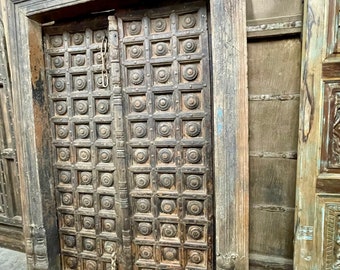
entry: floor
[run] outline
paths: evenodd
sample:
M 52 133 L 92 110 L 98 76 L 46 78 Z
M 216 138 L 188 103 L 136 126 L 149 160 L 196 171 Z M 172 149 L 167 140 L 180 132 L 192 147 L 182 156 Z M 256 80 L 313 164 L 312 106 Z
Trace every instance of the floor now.
M 8 249 L 2 248 L 0 248 L 0 269 L 3 270 L 25 270 L 27 269 L 26 260 L 25 254 L 20 252 L 14 251 Z

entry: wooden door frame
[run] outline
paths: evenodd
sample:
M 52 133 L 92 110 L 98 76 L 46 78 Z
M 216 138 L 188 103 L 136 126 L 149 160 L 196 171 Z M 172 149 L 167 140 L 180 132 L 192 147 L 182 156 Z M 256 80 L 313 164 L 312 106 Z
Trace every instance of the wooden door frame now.
M 61 15 L 60 9 L 80 4 L 91 4 L 91 0 L 0 0 L 5 28 L 8 44 L 7 43 L 12 80 L 16 136 L 18 151 L 19 172 L 22 194 L 24 235 L 29 269 L 59 269 L 58 250 L 55 246 L 58 240 L 53 187 L 50 186 L 52 175 L 48 148 L 45 138 L 49 136 L 47 127 L 48 123 L 48 100 L 44 86 L 44 67 L 41 28 L 39 21 L 45 13 Z M 212 59 L 213 112 L 214 150 L 214 165 L 215 237 L 216 269 L 248 269 L 248 218 L 249 214 L 248 191 L 248 110 L 247 69 L 246 23 L 245 0 L 210 0 L 210 23 L 212 47 L 211 53 Z
M 302 53 L 300 117 L 298 144 L 297 177 L 295 222 L 294 261 L 294 269 L 331 269 L 326 264 L 338 261 L 334 253 L 337 244 L 330 231 L 337 231 L 336 218 L 339 214 L 339 168 L 334 169 L 328 165 L 329 157 L 330 130 L 333 130 L 333 118 L 328 113 L 328 105 L 334 97 L 329 89 L 331 84 L 335 82 L 339 83 L 339 51 L 336 47 L 338 41 L 338 0 L 323 1 L 315 0 L 307 0 L 304 4 L 304 23 L 302 47 Z

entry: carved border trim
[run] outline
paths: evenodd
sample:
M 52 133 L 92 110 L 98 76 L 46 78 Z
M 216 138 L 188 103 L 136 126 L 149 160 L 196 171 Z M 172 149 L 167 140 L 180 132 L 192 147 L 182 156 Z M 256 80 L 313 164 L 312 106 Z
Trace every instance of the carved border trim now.
M 327 270 L 337 269 L 340 265 L 340 258 L 337 258 L 337 255 L 340 251 L 340 204 L 326 204 L 325 207 L 325 246 L 324 244 L 325 268 Z

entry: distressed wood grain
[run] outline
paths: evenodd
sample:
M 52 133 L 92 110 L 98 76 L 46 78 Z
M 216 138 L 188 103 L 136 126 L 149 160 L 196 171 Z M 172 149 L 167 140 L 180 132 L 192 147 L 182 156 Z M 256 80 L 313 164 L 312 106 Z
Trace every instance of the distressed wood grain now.
M 214 68 L 213 77 L 215 144 L 214 164 L 215 172 L 215 200 L 216 222 L 216 243 L 217 269 L 234 269 L 230 260 L 230 254 L 236 254 L 236 269 L 248 269 L 248 139 L 248 132 L 247 128 L 248 118 L 247 94 L 246 37 L 245 6 L 245 1 L 210 1 L 212 29 L 211 33 L 212 41 L 212 64 Z

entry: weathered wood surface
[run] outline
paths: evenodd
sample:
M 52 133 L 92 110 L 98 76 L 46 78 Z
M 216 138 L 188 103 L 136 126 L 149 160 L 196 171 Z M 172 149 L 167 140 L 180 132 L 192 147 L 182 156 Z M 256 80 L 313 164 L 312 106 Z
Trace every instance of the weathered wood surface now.
M 13 103 L 10 73 L 8 67 L 8 54 L 3 24 L 1 20 L 0 31 L 0 229 L 2 238 L 1 243 L 5 246 L 9 246 L 18 249 L 24 249 L 22 230 L 22 210 L 20 194 L 20 189 L 18 175 L 16 151 L 15 132 L 13 124 Z
M 247 20 L 254 20 L 268 18 L 274 18 L 285 17 L 295 15 L 301 15 L 302 11 L 302 5 L 301 1 L 291 0 L 282 1 L 280 0 L 246 0 L 246 4 Z
M 246 269 L 248 264 L 248 200 L 247 127 L 247 98 L 246 75 L 246 48 L 245 5 L 244 1 L 230 1 L 223 3 L 214 0 L 210 1 L 211 9 L 211 24 L 213 31 L 213 55 L 214 93 L 216 105 L 213 119 L 220 119 L 214 123 L 214 129 L 219 132 L 216 137 L 215 154 L 217 172 L 215 181 L 219 208 L 215 212 L 219 219 L 217 223 L 217 236 L 219 257 L 217 261 L 222 269 L 233 269 L 228 266 L 228 260 L 235 258 L 239 269 Z M 44 167 L 40 162 L 44 152 L 36 151 L 38 146 L 42 148 L 41 137 L 44 133 L 34 126 L 38 120 L 34 118 L 37 114 L 38 95 L 32 89 L 32 84 L 37 86 L 35 78 L 39 71 L 31 72 L 30 67 L 35 68 L 34 62 L 39 63 L 39 55 L 34 59 L 29 59 L 29 45 L 35 42 L 42 44 L 40 34 L 40 26 L 29 22 L 28 15 L 44 20 L 54 18 L 39 16 L 39 14 L 90 1 L 85 0 L 79 1 L 32 0 L 30 1 L 6 1 L 4 8 L 10 16 L 6 16 L 5 22 L 7 35 L 12 37 L 9 42 L 10 64 L 13 74 L 13 87 L 18 90 L 14 95 L 16 124 L 20 159 L 19 174 L 23 191 L 22 198 L 27 210 L 24 215 L 24 229 L 29 268 L 52 269 L 57 269 L 59 265 L 55 262 L 57 249 L 52 246 L 53 239 L 47 239 L 46 234 L 51 234 L 54 221 L 46 218 L 52 216 L 49 208 L 50 204 L 45 202 L 49 189 L 44 194 L 45 174 L 38 171 Z M 29 26 L 38 39 L 29 44 Z M 53 14 L 60 18 L 64 17 L 59 11 Z M 86 14 L 86 5 L 83 10 L 79 9 L 80 14 Z M 238 256 L 227 257 L 235 251 Z M 227 26 L 224 20 L 220 20 L 221 16 L 227 19 Z M 227 66 L 224 58 L 228 59 Z M 221 59 L 221 52 L 225 57 Z M 36 54 L 41 54 L 38 49 Z
M 54 203 L 50 191 L 49 179 L 43 178 L 46 172 L 39 161 L 46 162 L 40 153 L 47 148 L 42 149 L 44 145 L 39 145 L 40 136 L 45 136 L 41 133 L 36 136 L 34 123 L 35 123 L 34 113 L 33 97 L 39 97 L 39 94 L 32 89 L 32 85 L 36 85 L 36 81 L 32 82 L 31 69 L 29 54 L 29 40 L 33 30 L 37 36 L 35 40 L 36 44 L 42 44 L 39 32 L 35 32 L 36 27 L 30 28 L 30 20 L 21 12 L 19 7 L 10 1 L 2 1 L 2 11 L 7 12 L 2 17 L 4 21 L 6 36 L 11 37 L 8 41 L 7 45 L 9 56 L 9 64 L 12 76 L 13 98 L 14 107 L 13 111 L 15 136 L 18 148 L 17 148 L 22 205 L 24 205 L 23 218 L 23 227 L 25 243 L 25 247 L 29 269 L 58 269 L 58 249 L 55 245 L 57 235 L 55 230 L 53 230 L 55 213 L 54 211 L 49 212 Z M 39 70 L 33 70 L 34 75 L 39 74 Z M 46 235 L 50 236 L 48 241 Z M 42 147 L 39 150 L 37 146 Z M 47 260 L 50 255 L 50 261 Z
M 323 247 L 323 239 L 326 240 L 331 234 L 325 238 L 323 229 L 328 226 L 324 216 L 325 206 L 324 202 L 318 199 L 316 187 L 318 175 L 320 174 L 320 161 L 322 142 L 321 132 L 325 130 L 327 123 L 322 117 L 324 104 L 323 99 L 322 66 L 322 62 L 326 57 L 327 45 L 326 40 L 328 5 L 335 1 L 325 2 L 314 0 L 309 0 L 304 3 L 304 27 L 302 47 L 301 98 L 300 109 L 299 138 L 298 136 L 299 143 L 298 147 L 299 151 L 297 170 L 297 185 L 295 227 L 294 269 L 302 270 L 319 269 L 332 269 L 325 266 L 326 261 L 325 256 L 322 251 L 333 253 L 334 249 L 327 247 Z
M 265 269 L 276 270 L 289 270 L 293 269 L 293 260 L 291 259 L 285 259 L 281 257 L 269 256 L 264 255 L 260 254 L 250 254 L 250 259 L 251 269 L 254 270 L 261 270 Z
M 297 0 L 289 0 L 285 1 L 275 0 L 246 0 L 247 20 L 247 34 L 248 38 L 256 38 L 276 36 L 291 35 L 295 33 L 300 33 L 302 29 L 302 2 Z
M 255 95 L 262 95 L 271 94 L 282 95 L 299 94 L 300 82 L 301 43 L 299 38 L 284 38 L 280 39 L 251 41 L 248 44 L 249 92 L 250 96 Z
M 249 114 L 250 196 L 250 269 L 262 269 L 266 267 L 270 269 L 292 269 L 294 226 L 295 187 L 298 125 L 300 57 L 301 44 L 298 38 L 284 38 L 279 39 L 263 40 L 248 43 L 249 87 Z
M 215 143 L 215 160 L 214 164 L 215 174 L 216 243 L 217 269 L 234 269 L 232 260 L 236 259 L 236 269 L 248 269 L 248 148 L 248 122 L 247 93 L 246 42 L 245 1 L 210 1 L 212 29 L 211 33 L 212 41 L 212 64 L 214 68 L 213 75 L 214 117 Z

